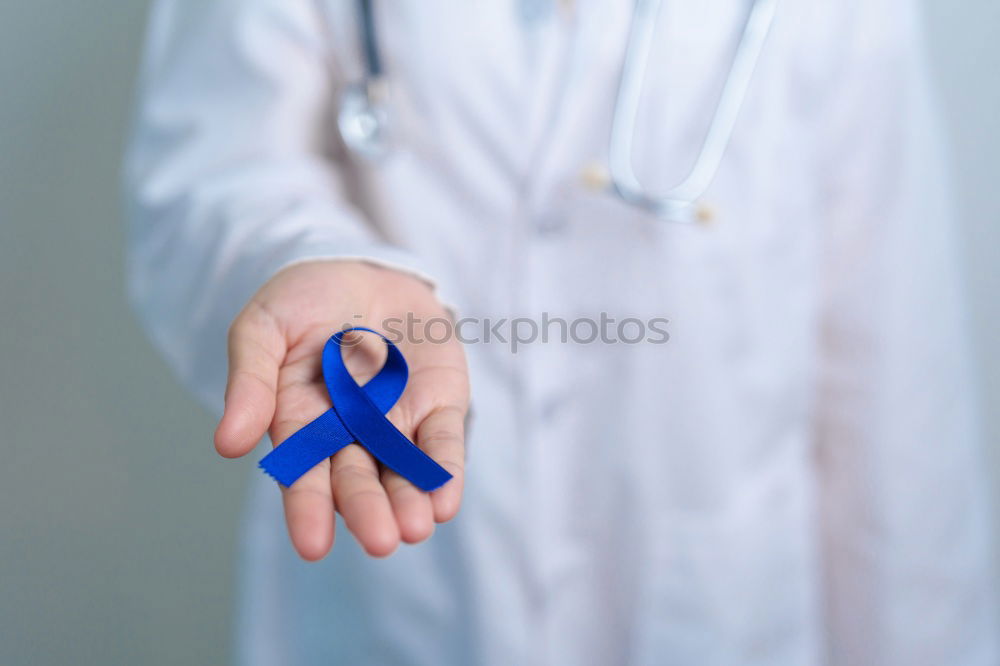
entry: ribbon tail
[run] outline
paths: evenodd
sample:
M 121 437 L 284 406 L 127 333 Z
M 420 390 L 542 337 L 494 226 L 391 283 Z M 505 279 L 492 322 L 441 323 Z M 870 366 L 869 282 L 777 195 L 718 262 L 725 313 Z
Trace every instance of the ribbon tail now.
M 310 469 L 352 442 L 353 438 L 344 427 L 335 411 L 330 409 L 276 447 L 259 462 L 259 467 L 286 488 L 290 486 Z
M 395 436 L 391 436 L 387 429 L 383 429 L 379 436 L 365 438 L 362 442 L 364 447 L 383 464 L 408 480 L 423 491 L 429 492 L 439 488 L 452 478 L 451 474 L 398 431 L 386 419 L 386 425 L 390 426 Z

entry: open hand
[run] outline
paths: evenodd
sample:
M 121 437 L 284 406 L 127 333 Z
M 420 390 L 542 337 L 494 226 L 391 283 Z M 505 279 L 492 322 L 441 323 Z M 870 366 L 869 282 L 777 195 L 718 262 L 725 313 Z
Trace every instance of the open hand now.
M 229 373 L 224 412 L 215 435 L 216 449 L 225 457 L 240 457 L 250 452 L 266 431 L 276 446 L 332 406 L 322 377 L 321 354 L 328 337 L 347 326 L 365 326 L 379 331 L 388 318 L 406 319 L 408 314 L 425 322 L 436 317 L 449 317 L 426 283 L 410 275 L 355 261 L 314 261 L 294 265 L 278 273 L 259 290 L 233 322 L 229 334 Z M 393 552 L 401 541 L 415 544 L 431 536 L 436 523 L 451 520 L 459 510 L 463 484 L 464 452 L 464 423 L 470 395 L 466 360 L 460 343 L 452 337 L 445 342 L 394 339 L 410 366 L 409 381 L 400 400 L 387 415 L 391 423 L 455 477 L 430 495 L 381 465 L 360 445 L 350 444 L 282 490 L 286 522 L 293 545 L 304 560 L 319 560 L 329 552 L 334 542 L 335 509 L 369 555 L 385 556 Z M 360 384 L 377 374 L 386 355 L 383 341 L 369 334 L 344 351 L 347 367 Z

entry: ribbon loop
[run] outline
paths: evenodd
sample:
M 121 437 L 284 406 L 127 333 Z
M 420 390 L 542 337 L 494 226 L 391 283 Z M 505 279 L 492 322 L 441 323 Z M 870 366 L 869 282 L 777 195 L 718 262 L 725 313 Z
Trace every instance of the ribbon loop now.
M 402 394 L 408 380 L 408 366 L 398 347 L 377 331 L 362 327 L 356 327 L 338 332 L 327 341 L 322 354 L 323 376 L 333 407 L 288 438 L 260 461 L 260 467 L 285 487 L 290 486 L 307 471 L 355 440 L 384 465 L 396 472 L 424 491 L 434 491 L 450 479 L 451 475 L 401 433 L 385 416 Z M 346 368 L 341 352 L 344 334 L 354 330 L 377 334 L 387 345 L 387 359 L 379 373 L 362 387 L 357 384 Z

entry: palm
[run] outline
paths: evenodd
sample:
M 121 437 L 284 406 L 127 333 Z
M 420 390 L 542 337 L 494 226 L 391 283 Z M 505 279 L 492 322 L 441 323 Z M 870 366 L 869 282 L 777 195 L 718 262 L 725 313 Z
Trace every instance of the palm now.
M 268 428 L 272 441 L 278 444 L 330 407 L 320 367 L 321 349 L 331 334 L 346 325 L 366 325 L 379 331 L 382 322 L 391 317 L 405 318 L 408 313 L 425 321 L 445 314 L 426 285 L 414 278 L 361 264 L 319 262 L 295 266 L 280 274 L 264 287 L 233 325 L 230 342 L 231 364 L 225 414 L 217 432 L 217 446 L 223 455 L 241 455 L 255 428 Z M 353 443 L 319 465 L 283 491 L 286 519 L 293 544 L 305 559 L 319 559 L 329 551 L 334 538 L 334 510 L 340 512 L 348 528 L 371 555 L 390 554 L 401 540 L 413 544 L 431 535 L 435 523 L 451 519 L 458 510 L 463 482 L 463 425 L 468 399 L 467 371 L 461 346 L 454 339 L 442 344 L 404 340 L 398 343 L 410 367 L 410 378 L 403 395 L 387 416 L 394 425 L 455 476 L 444 487 L 428 495 L 391 471 L 380 467 L 364 449 Z M 384 358 L 384 346 L 375 336 L 367 336 L 345 352 L 345 364 L 360 383 L 377 373 Z

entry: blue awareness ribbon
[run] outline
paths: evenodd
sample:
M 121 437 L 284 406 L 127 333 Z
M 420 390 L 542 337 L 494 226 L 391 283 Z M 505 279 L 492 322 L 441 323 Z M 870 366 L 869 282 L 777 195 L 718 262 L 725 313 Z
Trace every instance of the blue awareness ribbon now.
M 322 354 L 323 377 L 333 406 L 276 447 L 260 461 L 259 466 L 282 485 L 289 487 L 310 469 L 352 442 L 357 442 L 385 466 L 396 472 L 424 491 L 436 490 L 453 476 L 403 435 L 385 416 L 402 394 L 408 380 L 408 366 L 399 348 L 381 333 L 364 327 L 354 327 L 337 332 L 327 341 Z M 387 345 L 387 359 L 380 372 L 363 386 L 358 385 L 347 370 L 341 353 L 345 332 L 360 331 L 377 334 Z

